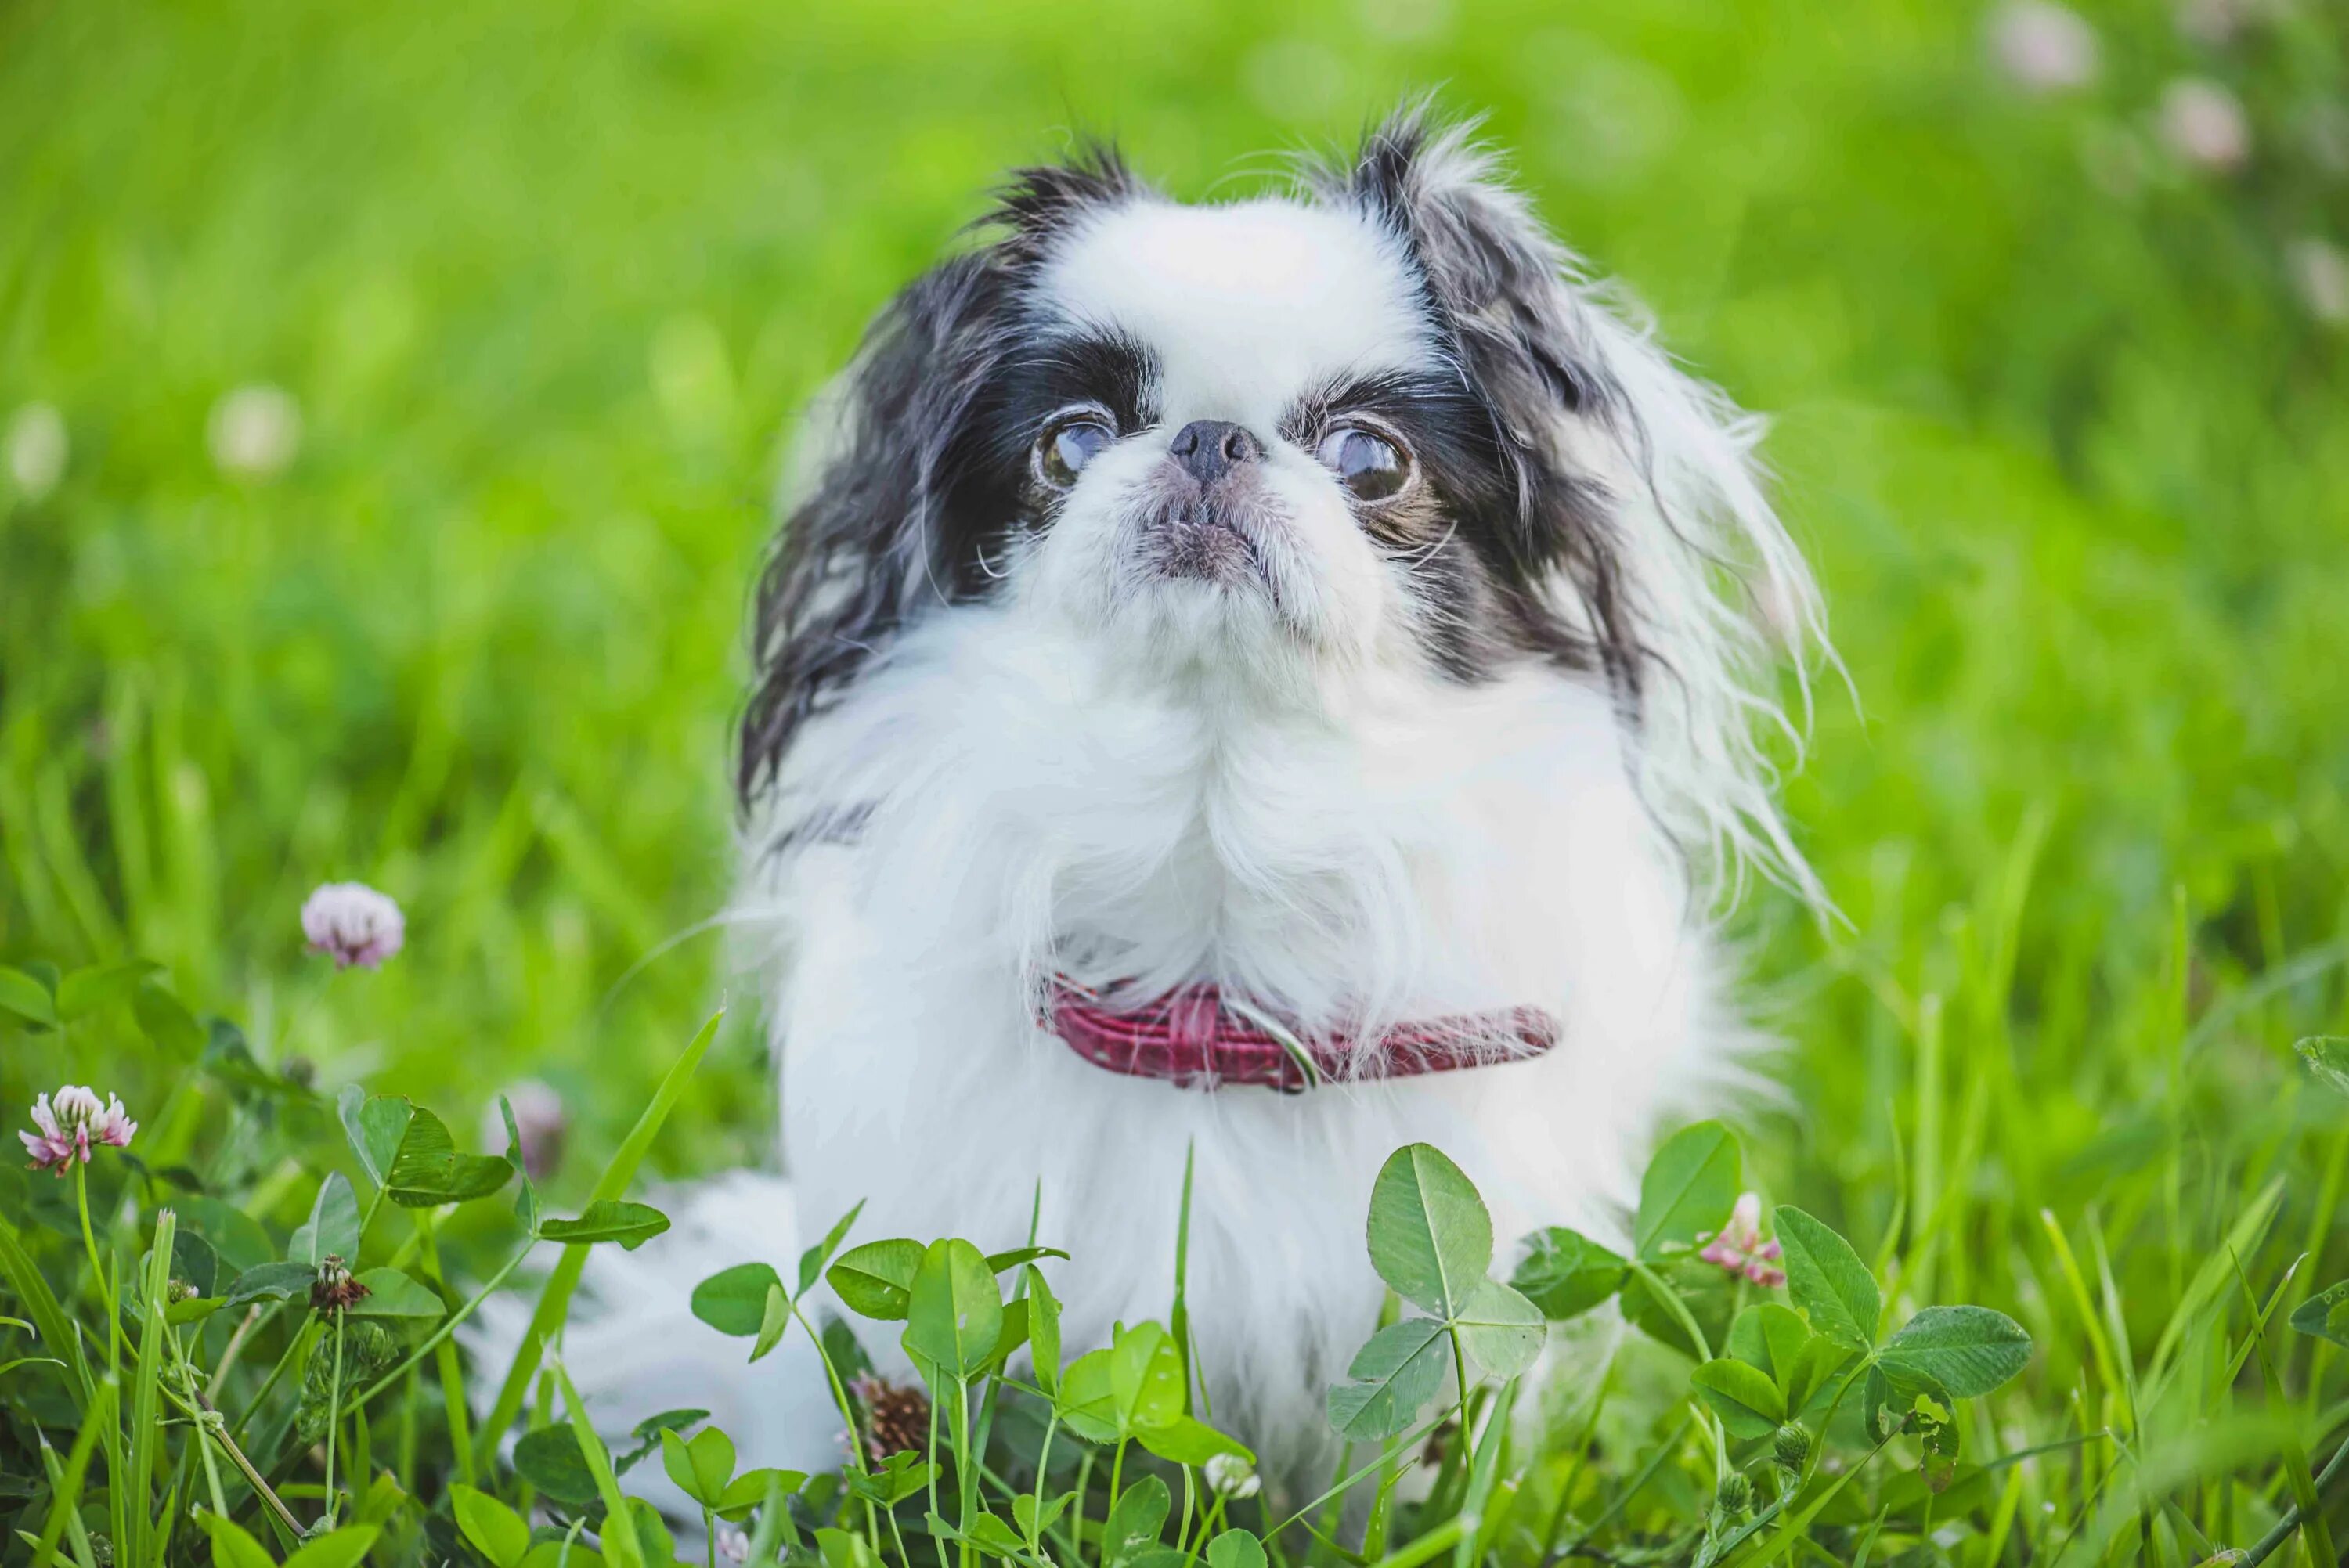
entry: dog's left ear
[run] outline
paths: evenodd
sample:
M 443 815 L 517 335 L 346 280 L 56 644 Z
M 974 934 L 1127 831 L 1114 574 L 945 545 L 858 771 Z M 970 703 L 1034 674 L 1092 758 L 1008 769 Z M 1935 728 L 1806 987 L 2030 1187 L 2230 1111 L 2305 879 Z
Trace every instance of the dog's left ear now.
M 1640 702 L 1654 657 L 1627 602 L 1622 542 L 1599 485 L 1564 459 L 1557 438 L 1562 418 L 1601 416 L 1615 400 L 1582 334 L 1573 300 L 1562 284 L 1572 262 L 1470 137 L 1471 126 L 1437 126 L 1423 105 L 1406 108 L 1367 133 L 1351 161 L 1323 171 L 1320 193 L 1359 210 L 1402 242 L 1419 278 L 1440 344 L 1486 411 L 1506 489 L 1514 500 L 1495 531 L 1516 577 L 1533 592 L 1528 613 L 1543 620 L 1538 639 L 1562 664 L 1601 672 L 1630 707 Z M 1545 610 L 1539 590 L 1553 584 L 1571 599 L 1569 615 Z
M 1368 133 L 1344 176 L 1346 195 L 1407 242 L 1436 312 L 1471 373 L 1510 412 L 1525 415 L 1547 406 L 1573 413 L 1592 407 L 1606 396 L 1593 356 L 1558 287 L 1572 261 L 1535 216 L 1522 196 L 1499 180 L 1493 157 L 1472 139 L 1473 125 L 1436 126 L 1422 106 L 1401 111 Z M 1537 445 L 1536 429 L 1508 431 L 1513 438 Z
M 1611 682 L 1636 733 L 1637 767 L 1651 806 L 1696 861 L 1733 872 L 1752 861 L 1816 900 L 1819 890 L 1777 816 L 1763 735 L 1773 729 L 1800 738 L 1775 698 L 1779 657 L 1826 645 L 1812 578 L 1758 483 L 1751 454 L 1762 427 L 1674 365 L 1640 325 L 1618 314 L 1464 125 L 1437 125 L 1423 105 L 1406 108 L 1367 133 L 1354 157 L 1313 177 L 1319 198 L 1361 211 L 1406 247 L 1441 343 L 1486 410 L 1518 500 L 1514 546 L 1535 593 L 1557 619 L 1557 646 L 1588 651 Z

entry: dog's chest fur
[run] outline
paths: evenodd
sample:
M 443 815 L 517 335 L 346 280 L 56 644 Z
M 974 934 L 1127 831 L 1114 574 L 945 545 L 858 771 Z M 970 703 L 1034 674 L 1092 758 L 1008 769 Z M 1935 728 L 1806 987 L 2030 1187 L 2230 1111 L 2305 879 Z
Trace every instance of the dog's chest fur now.
M 783 1149 L 809 1235 L 864 1198 L 859 1235 L 965 1236 L 991 1250 L 1022 1243 L 1040 1191 L 1040 1240 L 1074 1254 L 1055 1270 L 1071 1352 L 1105 1341 L 1112 1323 L 1165 1316 L 1173 1296 L 1178 1194 L 1187 1152 L 1195 1157 L 1187 1291 L 1216 1418 L 1272 1456 L 1319 1455 L 1323 1393 L 1374 1324 L 1381 1296 L 1362 1242 L 1370 1183 L 1389 1151 L 1416 1139 L 1445 1148 L 1486 1192 L 1504 1248 L 1531 1225 L 1564 1222 L 1609 1234 L 1633 1152 L 1664 1109 L 1702 1098 L 1733 1065 L 1741 1036 L 1715 1004 L 1711 942 L 1688 914 L 1680 870 L 1626 779 L 1612 705 L 1589 686 L 1537 669 L 1468 689 L 1368 665 L 1289 696 L 1133 674 L 1011 608 L 965 608 L 930 618 L 796 745 L 759 844 L 800 821 L 854 825 L 758 861 L 747 892 L 782 1065 Z M 1033 1023 L 1036 982 L 1056 971 L 1092 983 L 1214 981 L 1311 1027 L 1534 1004 L 1564 1020 L 1563 1042 L 1546 1057 L 1396 1082 L 1331 1086 L 1292 1098 L 1256 1088 L 1193 1092 L 1093 1068 Z

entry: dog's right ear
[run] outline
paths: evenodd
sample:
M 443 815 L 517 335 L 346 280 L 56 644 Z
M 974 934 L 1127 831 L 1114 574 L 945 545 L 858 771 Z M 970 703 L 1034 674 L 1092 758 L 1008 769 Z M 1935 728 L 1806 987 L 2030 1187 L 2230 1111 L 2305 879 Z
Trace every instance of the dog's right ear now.
M 811 409 L 796 467 L 806 489 L 790 511 L 757 593 L 752 647 L 757 677 L 740 730 L 737 793 L 745 810 L 771 784 L 800 727 L 838 696 L 924 607 L 963 600 L 986 591 L 985 552 L 990 542 L 1016 524 L 1016 499 L 992 472 L 977 427 L 1004 357 L 1020 346 L 1025 290 L 1058 240 L 1091 213 L 1141 195 L 1147 189 L 1107 144 L 1085 141 L 1060 163 L 1017 170 L 972 229 L 983 238 L 977 249 L 943 263 L 902 290 L 870 328 L 855 359 Z
M 736 788 L 744 809 L 772 781 L 797 731 L 888 645 L 927 594 L 948 593 L 933 585 L 955 466 L 972 404 L 1000 353 L 1011 280 L 994 256 L 983 252 L 950 259 L 903 289 L 871 326 L 854 361 L 811 408 L 797 466 L 812 481 L 787 518 L 757 593 L 752 639 L 756 677 L 740 730 Z

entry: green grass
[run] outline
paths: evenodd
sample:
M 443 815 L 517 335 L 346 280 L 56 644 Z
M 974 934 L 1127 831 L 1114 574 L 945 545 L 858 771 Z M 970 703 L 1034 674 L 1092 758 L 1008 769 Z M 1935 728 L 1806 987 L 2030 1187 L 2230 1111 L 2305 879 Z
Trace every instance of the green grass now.
M 1989 67 L 1979 11 L 1934 0 L 1621 5 L 351 5 L 31 0 L 0 9 L 0 410 L 54 405 L 72 439 L 63 482 L 37 499 L 0 483 L 0 963 L 154 957 L 192 1006 L 242 1020 L 263 1057 L 419 1099 L 468 1137 L 496 1089 L 543 1076 L 574 1108 L 574 1153 L 552 1187 L 577 1198 L 729 976 L 712 913 L 730 878 L 726 733 L 742 686 L 741 624 L 783 429 L 886 294 L 951 241 L 1002 168 L 1104 129 L 1177 193 L 1246 189 L 1266 150 L 1336 141 L 1413 88 L 1482 113 L 1550 220 L 1656 308 L 1671 344 L 1748 406 L 1771 412 L 1783 507 L 1821 572 L 1858 707 L 1829 690 L 1789 803 L 1847 923 L 1823 933 L 1766 892 L 1739 916 L 1789 1096 L 1746 1129 L 1759 1185 L 1843 1228 L 1906 1305 L 1980 1301 L 2024 1324 L 2039 1348 L 2022 1381 L 1963 1415 L 1977 1458 L 2112 1428 L 2131 1449 L 2019 1464 L 2005 1556 L 2054 1550 L 2100 1475 L 2156 1476 L 2196 1526 L 2245 1544 L 2288 1499 L 2287 1449 L 2339 1422 L 2349 1371 L 2315 1340 L 2283 1333 L 2246 1362 L 2243 1290 L 2205 1269 L 2271 1188 L 2273 1219 L 2239 1237 L 2251 1291 L 2294 1302 L 2349 1271 L 2349 1108 L 2308 1082 L 2290 1045 L 2349 1017 L 2349 388 L 2343 344 L 2294 294 L 2290 246 L 2343 231 L 2348 181 L 2323 149 L 2349 108 L 2349 49 L 2337 13 L 2306 4 L 2220 46 L 2190 40 L 2154 0 L 2095 8 L 2104 71 L 2082 94 L 2032 98 Z M 221 1168 L 219 1091 L 160 1119 L 175 1072 L 109 1019 L 63 1041 L 0 1026 L 0 1121 L 68 1075 L 119 1090 L 164 1138 Z M 739 1007 L 651 1155 L 668 1172 L 754 1158 L 768 1138 L 751 1007 Z M 410 948 L 386 971 L 334 983 L 301 954 L 295 910 L 313 883 L 348 876 L 388 888 L 409 912 Z M 2255 160 L 2232 180 L 2180 169 L 2150 129 L 2162 83 L 2184 73 L 2229 82 L 2250 107 Z M 305 421 L 299 457 L 274 480 L 226 479 L 205 447 L 216 399 L 253 381 L 292 391 Z M 1603 1411 L 1581 1485 L 1605 1496 L 1652 1451 L 1668 1404 L 1637 1398 Z M 2190 1562 L 2200 1548 L 2157 1511 L 2110 1550 Z M 1689 1517 L 1671 1467 L 1621 1516 Z M 260 1171 L 279 1232 L 307 1206 L 307 1185 Z M 1982 1561 L 1998 1497 L 1952 1551 Z M 499 1261 L 459 1226 L 459 1272 Z

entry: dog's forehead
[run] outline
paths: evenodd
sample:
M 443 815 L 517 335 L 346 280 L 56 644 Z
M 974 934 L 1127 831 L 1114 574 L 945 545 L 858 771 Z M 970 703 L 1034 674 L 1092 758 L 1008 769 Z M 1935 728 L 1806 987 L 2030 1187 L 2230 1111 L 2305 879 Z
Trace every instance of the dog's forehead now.
M 1167 415 L 1268 419 L 1299 392 L 1344 376 L 1416 368 L 1428 359 L 1429 330 L 1415 274 L 1402 242 L 1363 216 L 1348 211 L 1268 199 L 1226 205 L 1187 206 L 1155 201 L 1134 201 L 1093 215 L 1056 248 L 1044 278 L 1044 298 L 1084 327 L 1119 332 L 1149 347 L 1158 362 Z

